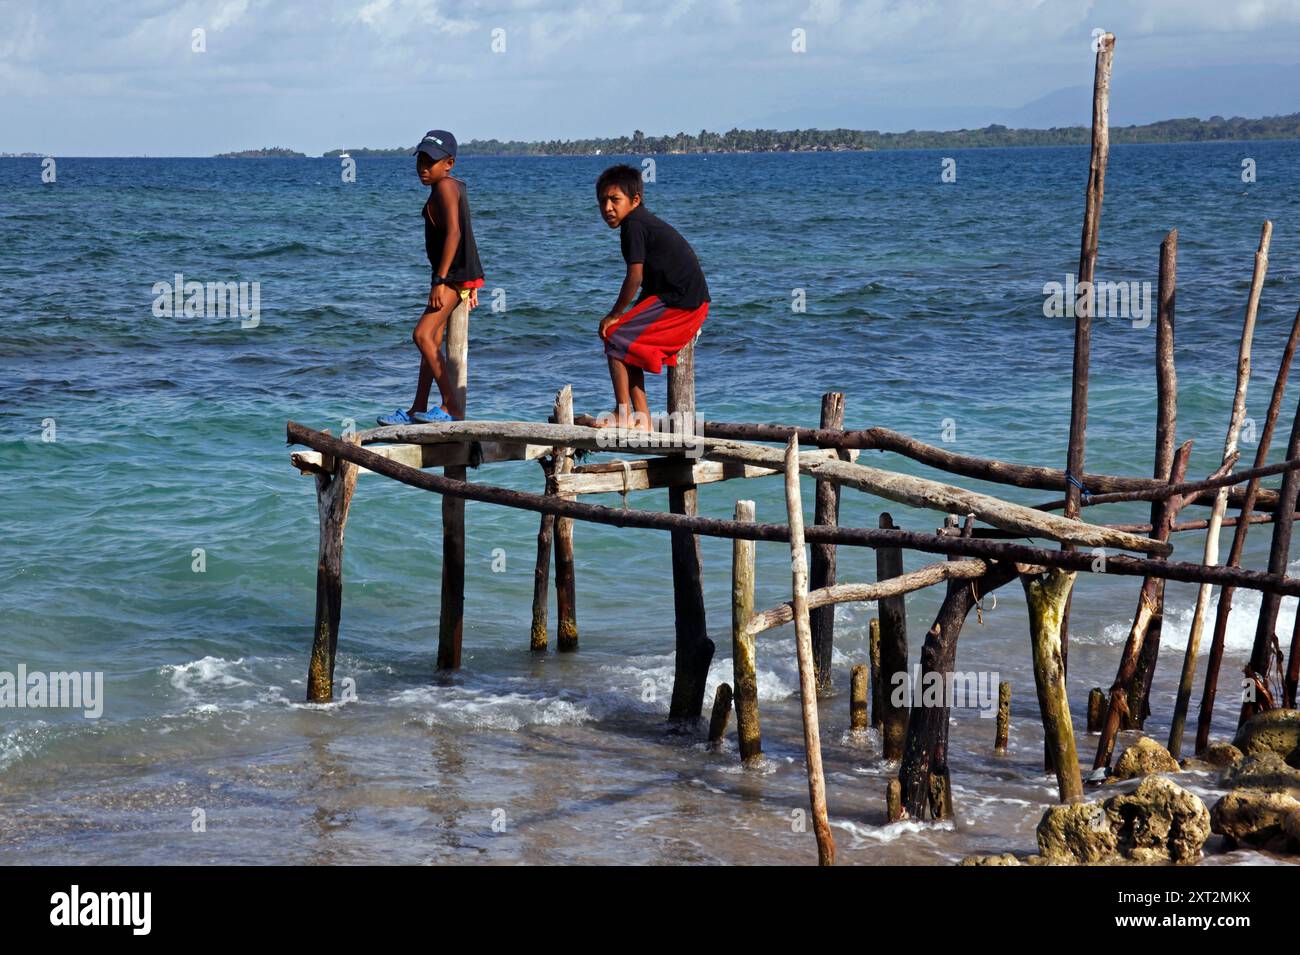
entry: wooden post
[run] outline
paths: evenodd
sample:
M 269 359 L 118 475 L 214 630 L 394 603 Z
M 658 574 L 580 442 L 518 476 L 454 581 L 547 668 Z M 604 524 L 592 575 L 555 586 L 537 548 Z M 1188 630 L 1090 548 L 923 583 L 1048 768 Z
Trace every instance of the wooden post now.
M 671 536 L 676 642 L 674 682 L 670 707 L 670 721 L 696 721 L 701 716 L 707 675 L 715 647 L 708 635 L 703 594 L 701 553 L 698 536 L 674 531 Z M 668 409 L 674 432 L 692 437 L 695 430 L 694 346 L 692 342 L 678 353 L 676 366 L 668 366 Z M 695 516 L 698 512 L 695 486 L 676 486 L 669 489 L 669 504 L 671 513 Z
M 1109 88 L 1115 36 L 1106 32 L 1097 38 L 1093 92 L 1091 146 L 1077 283 L 1079 294 L 1075 307 L 1075 327 L 1071 403 L 1071 415 L 1066 473 L 1067 478 L 1065 516 L 1077 519 L 1080 514 L 1081 494 L 1085 471 L 1085 453 L 1090 356 L 1091 317 L 1100 221 L 1109 148 Z M 1067 603 L 1060 633 L 1063 665 L 1068 667 L 1069 604 Z
M 994 753 L 1005 754 L 1008 748 L 1009 734 L 1011 687 L 1010 683 L 1005 681 L 999 683 L 999 693 Z
M 578 650 L 578 628 L 576 618 L 576 590 L 573 536 L 575 524 L 571 518 L 557 517 L 555 523 L 555 562 L 557 621 L 557 649 L 562 652 Z M 558 424 L 573 425 L 572 387 L 566 384 L 557 394 L 554 407 L 554 415 Z M 556 448 L 555 474 L 562 475 L 570 473 L 573 466 L 573 451 L 569 448 Z
M 1226 635 L 1228 621 L 1236 588 L 1230 584 L 1222 586 L 1216 613 L 1215 627 L 1207 662 L 1207 669 L 1198 719 L 1195 753 L 1203 753 L 1209 742 L 1209 733 Z M 1300 310 L 1298 310 L 1282 355 L 1263 429 L 1259 436 L 1255 464 L 1258 468 L 1267 460 L 1291 365 L 1300 337 Z M 1234 568 L 1240 565 L 1251 517 L 1260 485 L 1259 479 L 1252 479 L 1246 487 L 1226 567 Z
M 1255 258 L 1253 275 L 1239 347 L 1236 388 L 1224 446 L 1224 462 L 1236 457 L 1240 429 L 1246 412 L 1246 397 L 1250 374 L 1252 342 L 1259 300 L 1268 264 L 1268 253 L 1273 223 L 1265 220 Z M 1212 589 L 1211 585 L 1203 584 L 1199 589 L 1186 649 L 1169 737 L 1168 751 L 1177 760 L 1181 755 L 1182 738 L 1195 674 L 1196 662 Z M 1202 563 L 1207 566 L 1218 564 L 1220 530 L 1228 499 L 1228 490 L 1224 486 L 1216 495 L 1209 521 Z
M 1173 464 L 1176 438 L 1177 388 L 1174 354 L 1174 334 L 1177 254 L 1177 231 L 1172 229 L 1161 243 L 1158 280 L 1156 363 L 1157 401 L 1156 440 L 1153 471 L 1154 479 L 1167 481 Z M 1157 661 L 1163 625 L 1164 581 L 1156 581 L 1150 596 L 1154 609 L 1142 646 L 1137 668 L 1129 691 L 1128 706 L 1123 724 L 1127 728 L 1142 728 L 1149 711 L 1149 691 Z M 1150 519 L 1153 529 L 1161 526 L 1163 515 L 1171 503 L 1169 498 L 1152 502 Z
M 719 748 L 726 733 L 732 706 L 733 697 L 731 685 L 724 683 L 720 683 L 715 692 L 715 698 L 711 715 L 708 742 L 710 748 Z
M 818 692 L 824 695 L 832 690 L 832 662 L 834 634 L 834 606 L 828 606 L 811 610 L 811 628 Z M 810 589 L 819 589 L 836 583 L 836 548 L 834 544 L 818 543 L 811 546 Z M 828 481 L 816 481 L 814 524 L 835 527 L 838 523 L 840 489 L 838 484 Z M 838 430 L 843 428 L 845 411 L 845 397 L 843 393 L 832 392 L 822 395 L 820 428 Z M 848 452 L 840 450 L 839 455 L 842 460 L 848 460 Z
M 893 705 L 890 689 L 898 674 L 908 675 L 908 656 L 905 597 L 900 596 L 882 599 L 878 606 L 880 625 L 880 669 L 883 758 L 890 761 L 902 758 L 907 731 L 909 707 Z M 902 549 L 894 547 L 881 547 L 876 550 L 877 580 L 881 581 L 902 575 L 903 570 Z M 880 515 L 879 526 L 885 529 L 895 528 L 890 514 L 886 512 Z
M 1270 572 L 1285 574 L 1289 560 L 1292 529 L 1296 511 L 1297 495 L 1300 490 L 1300 471 L 1293 470 L 1285 472 L 1279 491 L 1279 503 L 1275 512 L 1268 568 Z M 1255 636 L 1246 676 L 1268 687 L 1272 660 L 1271 656 L 1273 644 L 1277 641 L 1276 624 L 1282 595 L 1271 591 L 1263 591 L 1261 595 L 1261 602 Z M 1298 405 L 1288 446 L 1288 456 L 1300 455 L 1300 403 Z M 1248 719 L 1263 708 L 1255 701 L 1243 700 L 1239 716 L 1239 728 Z
M 734 693 L 737 718 L 738 746 L 742 762 L 749 763 L 761 757 L 761 740 L 756 669 L 755 636 L 747 631 L 754 609 L 755 563 L 755 544 L 753 540 L 733 539 L 732 568 L 732 650 Z M 754 501 L 740 500 L 735 503 L 735 520 L 752 522 L 755 518 Z
M 1099 687 L 1090 689 L 1087 714 L 1087 733 L 1092 734 L 1101 732 L 1105 721 L 1107 701 L 1105 692 Z
M 899 779 L 892 779 L 888 782 L 886 795 L 887 815 L 887 822 L 892 823 L 907 818 L 902 806 L 902 788 Z
M 816 686 L 807 600 L 808 582 L 798 458 L 798 438 L 790 437 L 785 454 L 785 488 L 792 563 L 792 591 L 800 685 L 800 693 L 809 791 L 814 830 L 818 847 L 819 865 L 828 866 L 834 863 L 835 847 L 828 821 L 820 744 Z
M 1046 741 L 1057 777 L 1059 797 L 1062 804 L 1082 799 L 1082 782 L 1067 694 L 1064 669 L 1061 659 L 1059 637 L 1064 608 L 1075 579 L 1075 573 L 1051 568 L 1041 577 L 1027 573 L 1021 576 L 1029 611 L 1035 681 Z
M 441 502 L 443 541 L 442 576 L 437 669 L 456 669 L 460 668 L 463 624 L 465 559 L 465 500 L 444 495 Z M 469 305 L 463 301 L 451 312 L 446 332 L 447 368 L 453 392 L 453 400 L 468 416 L 467 397 Z M 463 466 L 446 467 L 443 474 L 451 480 L 467 481 L 467 469 Z
M 850 699 L 850 729 L 856 731 L 862 731 L 868 729 L 870 722 L 868 696 L 869 668 L 865 665 L 856 665 L 851 668 Z
M 552 514 L 542 514 L 539 526 L 534 577 L 534 587 L 530 641 L 530 651 L 546 652 L 548 644 L 548 596 L 550 580 L 551 553 L 553 545 L 553 537 L 556 517 Z M 547 493 L 553 493 L 553 474 L 556 456 L 552 455 L 549 463 L 543 463 L 542 468 L 545 476 Z
M 1099 769 L 1109 765 L 1116 735 L 1131 706 L 1137 702 L 1133 684 L 1141 653 L 1153 617 L 1157 612 L 1155 594 L 1160 578 L 1149 576 L 1143 579 L 1134 621 L 1124 647 L 1115 680 L 1110 689 L 1105 721 L 1092 768 Z M 1175 484 L 1183 482 L 1192 445 L 1189 440 L 1177 452 L 1168 483 Z M 1171 498 L 1162 513 L 1161 526 L 1153 531 L 1157 539 L 1167 539 L 1170 527 L 1180 504 Z
M 319 537 L 314 634 L 307 681 L 307 701 L 321 703 L 331 701 L 337 642 L 341 613 L 342 583 L 342 559 L 345 528 L 358 473 L 357 465 L 344 459 L 338 458 L 333 473 L 315 474 L 319 522 Z M 358 438 L 354 435 L 344 438 L 357 444 Z
M 871 709 L 871 727 L 879 731 L 883 726 L 882 681 L 881 676 L 881 641 L 880 624 L 878 618 L 872 618 L 869 623 L 869 649 L 870 671 Z

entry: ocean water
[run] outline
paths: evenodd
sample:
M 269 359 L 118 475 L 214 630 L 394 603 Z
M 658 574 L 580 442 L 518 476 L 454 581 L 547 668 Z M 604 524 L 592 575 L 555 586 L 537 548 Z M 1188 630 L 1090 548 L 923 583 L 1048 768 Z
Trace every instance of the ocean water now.
M 530 655 L 528 641 L 536 515 L 469 504 L 464 668 L 435 673 L 440 555 L 437 498 L 374 476 L 361 477 L 348 528 L 337 681 L 353 680 L 357 699 L 318 707 L 303 703 L 313 617 L 317 522 L 313 482 L 289 467 L 285 420 L 338 430 L 410 402 L 418 359 L 409 337 L 428 286 L 418 214 L 424 196 L 410 160 L 358 159 L 356 183 L 342 183 L 337 160 L 68 159 L 45 184 L 36 158 L 0 161 L 0 670 L 103 672 L 103 716 L 64 709 L 0 709 L 0 861 L 129 863 L 512 862 L 814 862 L 813 837 L 791 823 L 806 801 L 792 631 L 772 631 L 758 647 L 766 765 L 742 771 L 732 737 L 720 754 L 666 727 L 673 648 L 669 546 L 663 533 L 577 526 L 579 653 Z M 658 156 L 646 203 L 693 242 L 714 295 L 698 354 L 698 405 L 709 419 L 816 424 L 821 393 L 844 390 L 850 427 L 887 426 L 961 452 L 1061 467 L 1068 433 L 1072 320 L 1043 316 L 1043 286 L 1076 268 L 1088 155 L 1084 148 L 859 154 Z M 1155 284 L 1161 237 L 1178 227 L 1179 440 L 1194 438 L 1193 474 L 1216 467 L 1230 410 L 1237 342 L 1261 221 L 1276 223 L 1259 317 L 1248 411 L 1260 429 L 1282 345 L 1300 298 L 1300 142 L 1114 147 L 1106 185 L 1097 278 Z M 488 290 L 471 321 L 470 414 L 485 418 L 545 420 L 557 389 L 571 382 L 579 411 L 606 408 L 610 387 L 595 330 L 622 279 L 617 239 L 597 217 L 592 183 L 609 158 L 465 158 L 458 171 L 468 183 Z M 942 825 L 884 824 L 885 766 L 874 742 L 848 735 L 848 668 L 865 660 L 870 605 L 839 608 L 833 696 L 820 703 L 831 819 L 844 863 L 951 863 L 967 853 L 1032 850 L 1034 825 L 1056 788 L 1043 772 L 1022 593 L 1012 585 L 960 637 L 957 669 L 993 672 L 1013 685 L 1011 753 L 992 755 L 993 720 L 954 710 L 950 758 L 958 818 Z M 1094 321 L 1088 470 L 1149 475 L 1154 441 L 1154 325 L 1119 316 Z M 1109 686 L 1137 599 L 1136 579 L 1085 577 L 1075 590 L 1068 690 L 1080 728 L 1089 687 Z M 186 280 L 260 283 L 260 320 L 155 315 L 155 284 Z M 1173 583 L 1148 732 L 1164 742 L 1196 588 Z M 708 627 L 718 647 L 707 690 L 730 677 L 729 542 L 703 540 Z M 1252 638 L 1257 597 L 1242 594 L 1232 617 L 1214 736 L 1232 735 L 1231 699 Z M 759 519 L 783 519 L 779 481 L 703 487 L 700 512 L 725 518 L 738 497 L 756 499 Z M 884 508 L 905 528 L 933 529 L 940 518 L 845 490 L 841 523 L 873 527 Z M 758 604 L 769 607 L 789 595 L 788 552 L 766 543 L 758 547 Z M 511 462 L 481 468 L 471 479 L 539 491 L 537 465 Z M 926 591 L 907 599 L 913 662 L 940 597 Z M 840 580 L 874 580 L 874 554 L 843 548 Z M 1270 529 L 1252 530 L 1246 565 L 1264 567 Z M 1106 508 L 1093 519 L 1143 521 L 1141 505 Z M 1292 386 L 1274 444 L 1279 461 L 1296 403 Z M 871 452 L 872 464 L 936 476 L 913 462 Z M 1179 536 L 1175 557 L 1199 560 L 1203 535 Z M 1179 780 L 1212 800 L 1215 777 L 1190 773 Z M 1230 853 L 1207 863 L 1271 861 L 1261 854 Z M 633 506 L 666 508 L 666 493 L 638 495 Z M 1290 635 L 1296 601 L 1284 601 L 1279 633 Z M 942 159 L 956 158 L 957 182 L 940 182 Z M 1000 490 L 1028 504 L 1060 495 Z M 1241 182 L 1242 159 L 1255 159 L 1258 181 Z M 1090 763 L 1096 738 L 1080 735 L 1081 758 Z

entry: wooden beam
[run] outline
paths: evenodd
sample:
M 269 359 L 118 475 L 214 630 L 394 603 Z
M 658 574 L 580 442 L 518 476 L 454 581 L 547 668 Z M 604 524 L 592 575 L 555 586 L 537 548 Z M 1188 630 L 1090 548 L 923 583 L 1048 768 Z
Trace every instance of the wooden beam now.
M 617 493 L 682 486 L 707 484 L 736 479 L 749 479 L 777 475 L 780 471 L 772 468 L 708 460 L 691 460 L 681 457 L 657 457 L 620 463 L 610 462 L 580 466 L 557 480 L 557 487 L 561 493 L 573 496 L 604 493 Z M 803 452 L 801 458 L 829 460 L 839 459 L 836 450 Z M 850 460 L 855 460 L 858 453 L 853 451 Z
M 543 457 L 551 451 L 547 445 L 492 442 L 482 442 L 474 444 L 371 444 L 367 449 L 389 459 L 413 468 L 453 467 L 457 466 L 476 467 L 482 464 L 512 461 L 532 461 Z M 332 471 L 333 461 L 326 461 L 319 451 L 293 451 L 290 456 L 292 465 L 300 470 L 304 475 Z M 372 474 L 368 469 L 359 468 L 359 475 Z

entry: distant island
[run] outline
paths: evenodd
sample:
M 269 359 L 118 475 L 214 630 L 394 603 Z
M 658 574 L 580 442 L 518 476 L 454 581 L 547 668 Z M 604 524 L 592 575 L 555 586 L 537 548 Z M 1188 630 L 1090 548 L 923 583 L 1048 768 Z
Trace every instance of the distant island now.
M 641 154 L 854 151 L 948 148 L 1088 145 L 1091 127 L 1078 126 L 1043 129 L 1017 129 L 995 124 L 979 129 L 885 133 L 872 130 L 814 129 L 781 131 L 733 129 L 725 133 L 707 132 L 648 137 L 639 129 L 630 136 L 571 140 L 531 141 L 470 140 L 460 144 L 460 152 L 467 155 L 548 156 L 612 154 Z M 1208 121 L 1195 118 L 1172 119 L 1149 124 L 1110 128 L 1111 143 L 1173 143 L 1273 139 L 1300 139 L 1300 112 L 1287 115 L 1253 118 L 1212 116 Z M 352 148 L 347 151 L 353 158 L 410 156 L 414 147 Z M 343 150 L 330 150 L 323 157 L 336 158 Z
M 264 147 L 260 149 L 253 149 L 217 154 L 216 158 L 307 158 L 305 153 L 299 152 L 283 147 Z

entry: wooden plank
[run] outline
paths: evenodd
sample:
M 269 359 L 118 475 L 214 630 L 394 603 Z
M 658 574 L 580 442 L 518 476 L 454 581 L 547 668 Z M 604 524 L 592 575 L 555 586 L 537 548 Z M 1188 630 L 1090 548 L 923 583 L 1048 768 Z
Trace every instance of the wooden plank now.
M 753 465 L 706 460 L 691 461 L 680 457 L 660 457 L 627 462 L 626 469 L 618 463 L 604 463 L 579 467 L 571 473 L 556 478 L 559 492 L 572 496 L 603 493 L 618 493 L 679 486 L 708 484 L 735 479 L 749 479 L 780 474 L 779 470 Z M 824 460 L 838 460 L 836 450 L 804 452 L 801 458 L 808 460 L 819 456 Z M 855 450 L 849 460 L 855 460 L 857 455 Z
M 470 444 L 369 444 L 368 450 L 409 467 L 421 468 L 469 466 L 510 461 L 532 461 L 543 457 L 551 451 L 549 445 L 496 442 L 479 442 L 481 452 L 476 463 L 472 460 Z M 305 475 L 317 473 L 319 468 L 332 472 L 332 460 L 328 467 L 319 451 L 296 451 L 291 454 L 291 463 Z M 358 475 L 374 473 L 364 468 L 358 468 Z

